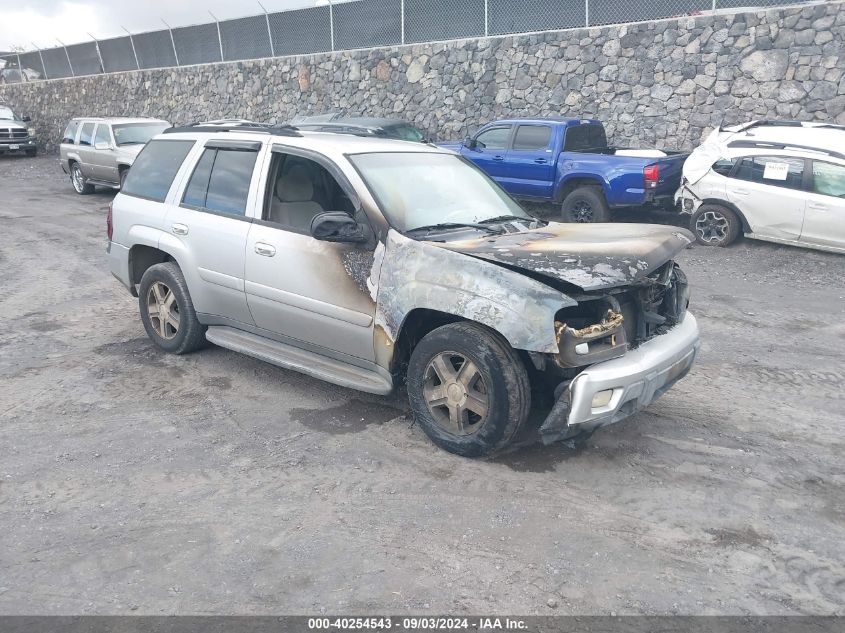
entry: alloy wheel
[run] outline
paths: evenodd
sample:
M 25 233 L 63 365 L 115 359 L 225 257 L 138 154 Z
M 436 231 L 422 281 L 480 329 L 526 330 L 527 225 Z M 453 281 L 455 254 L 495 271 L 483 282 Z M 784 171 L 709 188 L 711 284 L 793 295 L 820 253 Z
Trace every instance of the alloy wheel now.
M 718 244 L 726 240 L 729 232 L 729 220 L 722 214 L 715 211 L 707 211 L 697 218 L 695 226 L 695 230 L 702 241 L 710 244 Z
M 594 217 L 592 205 L 588 202 L 584 200 L 578 200 L 573 206 L 570 213 L 572 221 L 576 223 L 592 223 Z
M 177 334 L 179 329 L 180 317 L 175 295 L 169 287 L 160 281 L 156 281 L 150 286 L 147 299 L 148 312 L 151 324 L 159 336 L 166 340 L 172 340 Z
M 71 171 L 71 175 L 72 183 L 75 189 L 79 193 L 83 192 L 84 187 L 84 180 L 82 175 L 81 170 L 78 165 L 74 165 Z
M 424 373 L 423 394 L 430 413 L 437 423 L 445 430 L 452 434 L 465 436 L 474 434 L 484 425 L 489 407 L 489 392 L 483 376 L 473 361 L 459 353 L 448 351 L 436 355 L 428 364 Z

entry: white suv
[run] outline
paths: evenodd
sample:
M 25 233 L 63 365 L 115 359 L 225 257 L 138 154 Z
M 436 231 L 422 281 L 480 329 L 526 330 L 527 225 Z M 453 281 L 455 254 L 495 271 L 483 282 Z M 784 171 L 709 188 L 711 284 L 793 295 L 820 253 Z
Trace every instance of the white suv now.
M 700 244 L 726 247 L 742 233 L 751 238 L 836 252 L 845 253 L 845 127 L 816 123 L 758 121 L 746 125 L 714 131 L 706 141 L 689 156 L 684 167 L 682 185 L 676 195 L 681 211 L 692 215 L 690 227 Z
M 687 310 L 689 294 L 685 275 L 672 259 L 693 241 L 689 232 L 674 227 L 628 224 L 554 224 L 530 216 L 481 170 L 452 152 L 420 143 L 300 131 L 290 127 L 237 122 L 171 129 L 151 140 L 138 156 L 108 215 L 110 266 L 113 274 L 139 299 L 140 317 L 151 340 L 162 349 L 178 355 L 197 349 L 207 341 L 337 384 L 382 395 L 405 382 L 414 418 L 437 445 L 467 457 L 488 454 L 529 436 L 551 441 L 588 435 L 599 427 L 620 421 L 651 403 L 688 372 L 699 348 L 697 321 Z

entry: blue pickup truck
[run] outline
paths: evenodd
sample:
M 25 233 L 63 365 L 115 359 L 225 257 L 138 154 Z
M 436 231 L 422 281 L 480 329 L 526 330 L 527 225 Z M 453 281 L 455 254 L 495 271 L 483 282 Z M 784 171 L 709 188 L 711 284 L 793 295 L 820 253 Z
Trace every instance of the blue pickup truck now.
M 572 222 L 609 222 L 612 209 L 650 205 L 671 205 L 674 193 L 680 185 L 683 164 L 688 154 L 670 151 L 611 148 L 601 121 L 559 118 L 501 120 L 486 125 L 462 142 L 437 144 L 460 154 L 480 167 L 514 197 L 534 201 L 552 202 L 561 206 L 561 220 Z

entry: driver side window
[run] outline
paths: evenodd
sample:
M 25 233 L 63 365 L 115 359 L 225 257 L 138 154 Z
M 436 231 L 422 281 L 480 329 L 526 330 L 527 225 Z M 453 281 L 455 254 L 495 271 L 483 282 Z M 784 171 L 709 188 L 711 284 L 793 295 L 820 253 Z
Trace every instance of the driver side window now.
M 262 218 L 289 230 L 310 235 L 311 222 L 316 215 L 330 211 L 342 211 L 352 215 L 356 212 L 354 205 L 344 190 L 327 169 L 317 162 L 297 155 L 274 152 L 267 189 L 267 195 Z
M 475 138 L 476 147 L 480 149 L 488 149 L 495 150 L 506 149 L 507 147 L 511 129 L 510 127 L 500 127 L 484 131 Z

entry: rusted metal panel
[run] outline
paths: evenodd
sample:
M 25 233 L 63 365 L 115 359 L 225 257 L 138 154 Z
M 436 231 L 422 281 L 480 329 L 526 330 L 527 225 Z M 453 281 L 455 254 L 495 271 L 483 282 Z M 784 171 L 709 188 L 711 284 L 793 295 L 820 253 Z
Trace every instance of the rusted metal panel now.
M 530 278 L 500 266 L 444 248 L 441 244 L 412 240 L 391 229 L 388 233 L 383 255 L 379 252 L 375 260 L 382 259 L 376 315 L 376 345 L 393 345 L 407 315 L 414 309 L 425 308 L 458 316 L 486 325 L 503 335 L 514 348 L 543 353 L 557 353 L 555 314 L 562 308 L 576 305 L 575 301 L 563 293 Z

